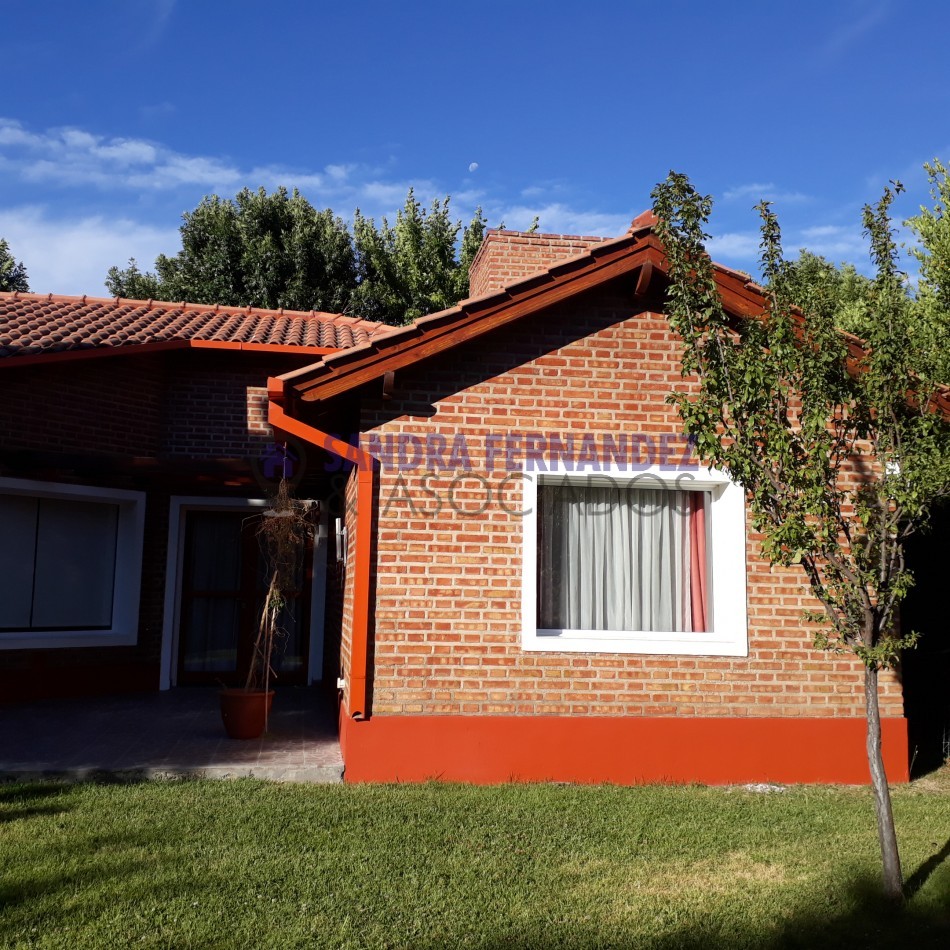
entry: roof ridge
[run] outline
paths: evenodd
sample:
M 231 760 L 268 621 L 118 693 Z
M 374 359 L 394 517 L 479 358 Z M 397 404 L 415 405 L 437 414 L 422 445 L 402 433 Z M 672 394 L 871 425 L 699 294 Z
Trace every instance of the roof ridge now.
M 253 307 L 249 305 L 234 306 L 219 303 L 206 304 L 183 301 L 170 301 L 116 297 L 96 297 L 88 295 L 68 295 L 14 291 L 0 291 L 0 299 L 23 300 L 34 300 L 38 302 L 116 305 L 130 305 L 147 309 L 159 308 L 166 309 L 170 308 L 196 312 L 217 312 L 226 311 L 264 316 L 285 317 L 297 319 L 316 319 L 362 326 L 368 328 L 381 326 L 379 322 L 345 314 L 313 310 L 296 310 Z
M 593 242 L 604 242 L 614 240 L 616 236 L 589 235 L 554 232 L 526 231 L 506 228 L 491 228 L 486 230 L 486 236 L 489 234 L 508 235 L 539 240 L 543 239 L 547 240 Z

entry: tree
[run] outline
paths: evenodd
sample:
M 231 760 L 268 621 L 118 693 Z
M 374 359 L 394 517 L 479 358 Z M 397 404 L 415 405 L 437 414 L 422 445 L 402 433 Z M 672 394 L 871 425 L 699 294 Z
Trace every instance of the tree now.
M 192 302 L 348 313 L 396 325 L 450 306 L 468 294 L 468 269 L 482 242 L 486 224 L 480 208 L 467 228 L 450 218 L 450 198 L 435 199 L 428 211 L 417 201 L 411 188 L 392 228 L 384 217 L 381 227 L 356 211 L 353 232 L 330 210 L 318 211 L 299 193 L 280 188 L 274 192 L 242 190 L 233 200 L 208 195 L 193 212 L 184 213 L 181 229 L 182 250 L 172 257 L 159 255 L 153 272 L 141 272 L 133 258 L 125 269 L 111 267 L 105 282 L 110 294 L 135 299 L 187 300 Z
M 924 165 L 930 184 L 933 207 L 920 207 L 920 213 L 904 222 L 916 240 L 910 251 L 920 267 L 916 290 L 913 281 L 907 278 L 904 289 L 911 315 L 907 328 L 914 339 L 913 352 L 916 372 L 926 380 L 950 383 L 950 349 L 945 345 L 950 333 L 950 217 L 946 216 L 950 199 L 950 170 L 938 160 Z M 863 338 L 868 335 L 874 314 L 871 304 L 872 281 L 858 273 L 852 264 L 835 265 L 803 249 L 798 260 L 786 263 L 789 297 L 804 309 L 831 308 L 838 326 Z
M 329 210 L 317 211 L 301 194 L 281 188 L 269 194 L 262 188 L 255 192 L 243 188 L 232 201 L 214 195 L 204 198 L 195 210 L 184 214 L 181 228 L 182 250 L 172 257 L 159 255 L 155 273 L 140 273 L 133 259 L 125 270 L 111 268 L 105 284 L 114 295 L 232 305 L 340 312 L 347 307 L 355 285 L 355 264 L 351 240 L 344 222 Z
M 398 211 L 395 225 L 391 226 L 385 217 L 379 227 L 357 209 L 354 222 L 354 241 L 357 257 L 358 285 L 353 296 L 352 311 L 366 318 L 396 324 L 407 323 L 421 316 L 450 307 L 468 294 L 468 268 L 483 239 L 486 222 L 479 207 L 472 221 L 463 231 L 461 223 L 450 219 L 450 198 L 435 199 L 427 212 L 410 188 L 403 208 Z M 456 242 L 462 230 L 460 259 L 456 260 Z
M 854 264 L 846 263 L 837 266 L 820 256 L 803 249 L 796 260 L 785 262 L 784 279 L 789 299 L 803 310 L 814 313 L 821 312 L 825 319 L 831 319 L 841 329 L 862 337 L 866 334 L 870 311 L 869 304 L 874 282 L 858 272 Z
M 906 223 L 918 240 L 911 252 L 919 264 L 920 274 L 915 302 L 916 330 L 922 355 L 921 376 L 950 384 L 950 351 L 946 345 L 950 335 L 950 219 L 947 214 L 950 197 L 950 170 L 937 159 L 924 166 L 931 186 L 932 208 L 921 207 L 919 215 L 910 218 Z
M 130 258 L 126 269 L 121 269 L 114 266 L 109 269 L 105 284 L 111 295 L 132 300 L 166 299 L 163 295 L 161 282 L 155 274 L 140 272 L 135 258 Z
M 945 345 L 950 333 L 950 291 L 942 292 L 936 277 L 942 267 L 945 275 L 950 268 L 950 230 L 942 220 L 929 218 L 931 211 L 923 208 L 921 219 L 913 218 L 906 222 L 913 230 L 920 219 L 936 224 L 934 236 L 918 231 L 918 243 L 911 251 L 921 262 L 922 272 L 931 274 L 913 294 L 910 279 L 904 281 L 904 292 L 910 312 L 907 329 L 915 341 L 912 350 L 916 363 L 914 369 L 924 379 L 940 382 L 950 382 L 950 352 Z M 832 318 L 838 327 L 864 339 L 869 335 L 874 317 L 872 303 L 874 282 L 859 273 L 853 264 L 836 265 L 803 249 L 797 260 L 785 262 L 785 275 L 789 299 L 802 309 L 813 312 L 820 310 Z M 946 229 L 948 236 L 941 241 L 940 228 Z
M 867 724 L 866 741 L 887 896 L 901 899 L 902 873 L 881 746 L 877 677 L 915 642 L 915 633 L 899 631 L 897 609 L 913 581 L 904 563 L 903 544 L 910 535 L 926 527 L 933 501 L 950 493 L 950 427 L 938 403 L 939 391 L 918 376 L 912 309 L 899 268 L 889 212 L 894 192 L 888 188 L 877 206 L 864 208 L 863 222 L 876 272 L 868 292 L 870 318 L 863 351 L 853 352 L 834 324 L 833 307 L 794 311 L 778 222 L 767 201 L 757 206 L 762 219 L 761 262 L 766 284 L 766 311 L 761 317 L 733 320 L 724 311 L 705 246 L 711 199 L 696 192 L 686 177 L 674 172 L 652 192 L 659 233 L 669 260 L 668 311 L 671 325 L 683 340 L 683 376 L 699 379 L 694 391 L 670 394 L 703 461 L 726 472 L 746 490 L 754 529 L 762 535 L 763 555 L 775 565 L 801 567 L 821 608 L 803 618 L 817 624 L 816 647 L 856 653 L 863 665 Z
M 5 239 L 0 238 L 0 291 L 11 291 L 29 292 L 28 276 L 25 267 L 22 262 L 16 262 Z

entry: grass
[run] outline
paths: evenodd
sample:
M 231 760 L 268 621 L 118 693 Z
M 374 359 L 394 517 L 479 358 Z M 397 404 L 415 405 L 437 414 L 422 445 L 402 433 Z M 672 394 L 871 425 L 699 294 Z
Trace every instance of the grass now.
M 878 898 L 879 857 L 868 790 L 800 787 L 769 794 L 697 787 L 451 786 L 324 786 L 280 785 L 250 781 L 0 785 L 0 945 L 14 947 L 102 947 L 567 948 L 912 947 L 950 947 L 950 793 L 910 787 L 895 792 L 895 808 L 906 872 L 914 893 L 903 912 L 891 912 Z

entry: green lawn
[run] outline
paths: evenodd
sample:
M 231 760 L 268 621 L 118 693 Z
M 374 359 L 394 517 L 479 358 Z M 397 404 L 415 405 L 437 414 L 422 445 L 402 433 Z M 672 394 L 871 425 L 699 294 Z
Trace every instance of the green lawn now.
M 911 787 L 896 790 L 895 806 L 905 868 L 917 891 L 902 914 L 889 914 L 877 897 L 878 853 L 868 790 L 803 787 L 772 793 L 691 787 L 453 786 L 307 786 L 238 781 L 0 786 L 0 945 L 50 947 L 273 947 L 692 948 L 865 946 L 950 947 L 950 794 Z

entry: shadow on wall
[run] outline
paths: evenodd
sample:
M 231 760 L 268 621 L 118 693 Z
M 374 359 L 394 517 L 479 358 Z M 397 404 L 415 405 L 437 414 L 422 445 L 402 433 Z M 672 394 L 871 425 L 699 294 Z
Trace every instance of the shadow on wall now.
M 508 326 L 497 329 L 464 345 L 396 373 L 392 398 L 384 402 L 380 401 L 370 413 L 374 426 L 405 415 L 418 420 L 435 414 L 434 404 L 463 390 L 476 386 L 609 328 L 623 323 L 640 311 L 658 312 L 662 309 L 661 299 L 643 299 L 634 304 L 632 296 L 633 278 L 624 276 L 566 303 L 558 305 Z
M 905 710 L 908 722 L 912 778 L 918 777 L 940 767 L 950 756 L 950 625 L 946 609 L 946 572 L 945 547 L 950 525 L 950 505 L 946 502 L 934 511 L 931 530 L 909 541 L 906 549 L 907 563 L 915 578 L 915 584 L 902 606 L 901 621 L 904 626 L 921 634 L 917 646 L 903 655 L 900 673 L 904 689 Z

